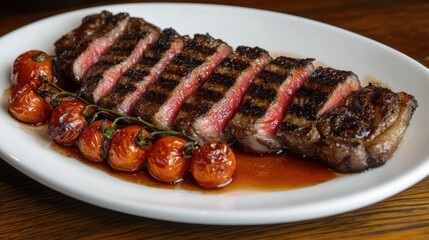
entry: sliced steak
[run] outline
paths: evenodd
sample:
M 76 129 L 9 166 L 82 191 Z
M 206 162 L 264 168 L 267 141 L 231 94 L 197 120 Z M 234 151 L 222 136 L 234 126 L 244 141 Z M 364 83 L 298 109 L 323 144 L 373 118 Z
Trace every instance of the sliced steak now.
M 227 129 L 237 141 L 245 151 L 257 153 L 266 153 L 279 151 L 283 147 L 278 141 L 276 135 L 277 130 L 285 115 L 285 111 L 291 103 L 296 92 L 308 79 L 314 69 L 313 63 L 314 59 L 299 59 L 284 57 L 278 57 L 265 67 L 265 68 L 253 81 L 240 107 L 228 125 Z
M 80 92 L 81 96 L 91 102 L 97 103 L 100 98 L 109 93 L 110 93 L 123 73 L 124 73 L 140 60 L 151 44 L 153 44 L 158 38 L 160 34 L 159 29 L 151 24 L 147 23 L 142 18 L 131 18 L 123 35 L 112 45 L 107 54 L 101 57 L 99 61 L 90 68 L 84 78 Z
M 353 73 L 349 71 L 342 71 L 329 68 L 318 67 L 312 74 L 309 79 L 297 92 L 291 105 L 287 108 L 285 116 L 277 132 L 278 141 L 288 148 L 295 152 L 305 155 L 310 156 L 314 155 L 313 143 L 319 139 L 319 134 L 315 127 L 315 120 L 333 107 L 341 102 L 354 91 L 360 89 L 360 83 L 357 76 Z
M 224 58 L 230 54 L 232 50 L 227 44 L 220 40 L 215 39 L 208 35 L 196 34 L 192 40 L 183 50 L 171 63 L 156 82 L 150 86 L 135 108 L 135 115 L 139 116 L 144 119 L 150 121 L 160 127 L 171 128 L 178 113 L 181 107 L 188 97 L 195 93 L 200 85 L 210 76 L 215 68 Z
M 100 99 L 98 103 L 101 106 L 115 110 L 123 114 L 129 114 L 136 104 L 150 85 L 156 81 L 172 60 L 184 47 L 187 39 L 185 37 L 181 37 L 174 29 L 168 28 L 163 31 L 160 38 L 158 40 L 144 55 L 142 59 L 122 76 L 112 91 Z
M 315 152 L 318 158 L 336 171 L 347 173 L 354 172 L 360 172 L 375 167 L 383 165 L 392 155 L 396 150 L 404 135 L 414 112 L 417 107 L 417 102 L 414 97 L 403 92 L 395 93 L 388 89 L 371 85 L 353 94 L 342 104 L 334 108 L 317 120 L 316 126 L 321 136 L 319 141 L 314 144 Z
M 99 14 L 94 14 L 83 18 L 82 23 L 79 27 L 73 30 L 69 33 L 63 36 L 54 43 L 56 58 L 56 68 L 59 73 L 65 77 L 80 83 L 83 77 L 91 66 L 97 62 L 102 55 L 106 53 L 109 49 L 124 32 L 129 20 L 129 15 L 126 13 L 121 13 L 114 15 L 108 11 L 104 11 Z
M 252 81 L 272 59 L 265 50 L 258 48 L 252 48 L 239 46 L 235 52 L 222 61 L 220 65 L 206 83 L 204 83 L 197 93 L 188 99 L 177 117 L 175 125 L 178 129 L 184 131 L 201 143 L 212 141 L 227 141 L 229 137 L 224 131 L 226 126 L 236 112 Z

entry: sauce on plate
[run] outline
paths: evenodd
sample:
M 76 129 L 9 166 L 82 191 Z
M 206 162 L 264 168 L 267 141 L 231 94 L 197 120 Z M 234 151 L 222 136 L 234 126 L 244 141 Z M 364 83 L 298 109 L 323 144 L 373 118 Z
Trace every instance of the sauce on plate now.
M 87 160 L 83 157 L 77 148 L 64 147 L 52 142 L 52 149 L 66 156 L 75 158 L 79 160 L 83 163 L 103 171 L 110 175 L 126 181 L 151 187 L 170 189 L 182 189 L 207 193 L 219 193 L 238 190 L 276 191 L 293 189 L 311 186 L 328 181 L 338 176 L 338 174 L 319 163 L 313 159 L 309 158 L 304 158 L 290 153 L 267 155 L 263 156 L 244 153 L 234 149 L 237 163 L 236 172 L 232 182 L 228 186 L 218 189 L 206 189 L 199 187 L 189 174 L 185 178 L 181 183 L 173 184 L 163 183 L 150 177 L 146 169 L 133 173 L 117 171 L 110 168 L 107 163 L 94 163 Z

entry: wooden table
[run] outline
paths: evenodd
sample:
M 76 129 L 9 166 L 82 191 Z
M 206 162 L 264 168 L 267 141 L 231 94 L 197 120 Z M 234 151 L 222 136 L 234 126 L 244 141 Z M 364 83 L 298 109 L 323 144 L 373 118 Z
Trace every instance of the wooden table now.
M 316 220 L 283 224 L 255 226 L 218 226 L 196 225 L 168 222 L 133 216 L 104 209 L 79 201 L 52 190 L 27 177 L 4 162 L 0 160 L 0 239 L 49 239 L 58 238 L 62 239 L 123 238 L 158 239 L 269 239 L 366 239 L 370 238 L 383 239 L 429 239 L 429 178 L 425 179 L 411 188 L 381 202 L 352 212 Z M 401 51 L 429 68 L 429 2 L 416 0 L 388 1 L 353 0 L 349 1 L 333 0 L 322 1 L 318 0 L 305 1 L 232 1 L 220 0 L 215 3 L 252 7 L 276 11 L 301 16 L 334 25 L 368 37 Z M 0 35 L 36 20 L 70 10 L 100 4 L 113 3 L 113 1 L 98 2 L 91 5 L 82 1 L 23 1 L 11 1 L 1 10 Z M 200 2 L 216 2 L 214 1 L 196 1 Z

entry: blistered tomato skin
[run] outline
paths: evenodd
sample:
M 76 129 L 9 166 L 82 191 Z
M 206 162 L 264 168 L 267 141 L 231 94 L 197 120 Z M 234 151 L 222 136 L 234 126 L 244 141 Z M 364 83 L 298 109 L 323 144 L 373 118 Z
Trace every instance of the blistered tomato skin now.
M 234 154 L 232 150 L 229 145 L 225 143 L 212 142 L 204 145 L 196 151 L 191 159 L 190 168 L 191 173 L 194 178 L 199 185 L 205 188 L 216 188 L 223 187 L 229 184 L 232 180 L 236 167 L 236 162 Z
M 82 114 L 87 105 L 80 101 L 76 100 L 71 100 L 69 101 L 64 101 L 58 106 L 52 110 L 51 118 L 48 124 L 48 135 L 54 139 L 58 144 L 65 146 L 71 146 L 75 145 L 84 127 L 88 125 L 88 124 L 85 118 Z M 89 114 L 94 110 L 88 109 L 87 113 Z
M 16 119 L 25 123 L 36 124 L 41 124 L 47 121 L 51 113 L 51 109 L 49 105 L 45 101 L 42 97 L 37 94 L 33 88 L 32 84 L 29 84 L 19 87 L 15 87 L 13 90 L 9 100 L 9 106 L 8 106 L 10 114 Z
M 174 136 L 166 136 L 160 138 L 153 144 L 149 153 L 148 162 L 148 169 L 150 174 L 155 178 L 161 181 L 171 183 L 176 183 L 182 181 L 185 174 L 189 168 L 189 160 L 184 157 L 183 152 L 184 146 L 186 145 L 187 141 L 182 138 Z
M 95 162 L 102 162 L 106 158 L 110 140 L 103 134 L 104 130 L 111 126 L 112 122 L 106 119 L 101 119 L 93 122 L 86 126 L 81 133 L 77 142 L 77 145 L 81 153 L 89 160 Z
M 141 146 L 137 144 L 136 137 L 139 133 L 143 136 L 149 133 L 145 130 L 139 125 L 132 125 L 120 129 L 116 131 L 113 135 L 107 157 L 109 165 L 114 169 L 124 171 L 133 172 L 139 170 L 144 167 L 147 161 L 148 155 L 148 147 Z
M 52 58 L 46 53 L 42 51 L 36 50 L 31 50 L 21 54 L 15 60 L 13 66 L 11 75 L 10 80 L 13 86 L 27 84 L 30 82 L 34 82 L 36 86 L 40 84 L 39 76 L 45 76 L 47 81 L 52 82 L 54 78 L 53 64 L 54 65 Z

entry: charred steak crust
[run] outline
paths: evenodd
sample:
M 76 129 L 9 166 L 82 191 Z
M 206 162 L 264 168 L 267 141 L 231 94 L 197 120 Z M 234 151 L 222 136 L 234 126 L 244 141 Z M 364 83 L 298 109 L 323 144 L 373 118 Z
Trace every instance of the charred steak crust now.
M 157 81 L 149 87 L 134 109 L 134 114 L 144 119 L 152 122 L 160 127 L 169 128 L 173 127 L 174 121 L 183 104 L 189 96 L 195 93 L 200 85 L 211 75 L 214 69 L 220 62 L 224 58 L 232 51 L 230 47 L 222 41 L 214 38 L 207 34 L 196 34 L 194 37 L 178 55 L 173 60 L 168 66 Z
M 360 83 L 356 75 L 349 71 L 344 71 L 328 68 L 318 67 L 312 74 L 309 79 L 297 92 L 292 103 L 287 110 L 284 118 L 277 133 L 278 141 L 291 150 L 304 155 L 310 156 L 314 155 L 314 149 L 311 145 L 320 138 L 315 126 L 315 120 L 322 114 L 342 101 L 353 92 L 360 88 Z
M 208 81 L 201 87 L 199 89 L 197 93 L 186 101 L 176 121 L 176 126 L 182 125 L 182 123 L 190 123 L 190 120 L 197 118 L 207 113 L 214 104 L 220 100 L 221 100 L 224 95 L 225 91 L 229 90 L 234 85 L 239 74 L 250 66 L 250 61 L 255 58 L 247 58 L 245 54 L 252 56 L 257 56 L 257 53 L 250 53 L 250 48 L 241 46 L 237 48 L 236 52 L 232 54 L 222 61 L 219 66 Z M 258 49 L 255 49 L 255 52 L 262 52 Z
M 342 104 L 332 109 L 326 114 L 318 119 L 316 123 L 317 129 L 321 136 L 319 141 L 314 145 L 316 156 L 333 169 L 339 172 L 360 172 L 375 167 L 383 165 L 392 155 L 396 150 L 405 133 L 407 127 L 417 106 L 417 102 L 414 97 L 405 93 L 395 93 L 386 88 L 370 85 L 357 92 L 352 95 Z
M 122 75 L 112 92 L 101 98 L 99 102 L 98 102 L 101 106 L 114 109 L 124 114 L 129 114 L 132 109 L 150 85 L 156 81 L 171 61 L 182 49 L 186 42 L 186 39 L 182 37 L 172 28 L 162 30 L 161 36 L 157 41 L 145 54 L 141 60 L 137 64 Z
M 275 136 L 280 123 L 284 117 L 285 111 L 291 103 L 296 91 L 303 85 L 314 70 L 313 63 L 314 59 L 298 59 L 281 56 L 275 59 L 271 62 L 265 68 L 253 81 L 240 107 L 227 127 L 228 131 L 246 151 L 251 152 L 260 153 L 275 152 L 280 150 L 282 146 L 277 140 Z
M 98 62 L 90 68 L 87 74 L 85 75 L 80 92 L 81 96 L 91 102 L 97 103 L 99 99 L 110 92 L 116 84 L 121 75 L 140 60 L 144 53 L 149 47 L 159 37 L 160 33 L 158 28 L 140 18 L 131 18 L 123 34 L 110 48 L 108 53 L 102 56 Z
M 179 113 L 175 123 L 176 128 L 185 132 L 193 137 L 201 143 L 212 141 L 227 141 L 231 138 L 224 130 L 226 126 L 237 110 L 251 82 L 263 68 L 271 59 L 266 51 L 258 47 L 252 48 L 244 46 L 239 46 L 234 53 L 230 55 L 222 61 L 214 73 L 200 88 L 198 92 L 187 100 Z
M 103 11 L 99 14 L 95 14 L 84 17 L 80 26 L 62 37 L 54 43 L 56 58 L 56 69 L 59 74 L 64 77 L 80 83 L 83 76 L 91 65 L 98 61 L 98 58 L 105 53 L 116 40 L 122 34 L 130 16 L 126 13 L 121 13 L 114 15 L 111 12 Z
M 357 78 L 354 73 L 347 71 L 340 71 L 335 69 L 318 67 L 313 73 L 311 77 L 311 81 L 307 82 L 303 87 L 298 90 L 298 95 L 299 97 L 295 99 L 293 104 L 287 109 L 287 112 L 299 117 L 310 120 L 315 120 L 320 113 L 324 106 L 332 95 L 337 87 L 342 83 L 346 81 L 350 76 L 354 76 Z

